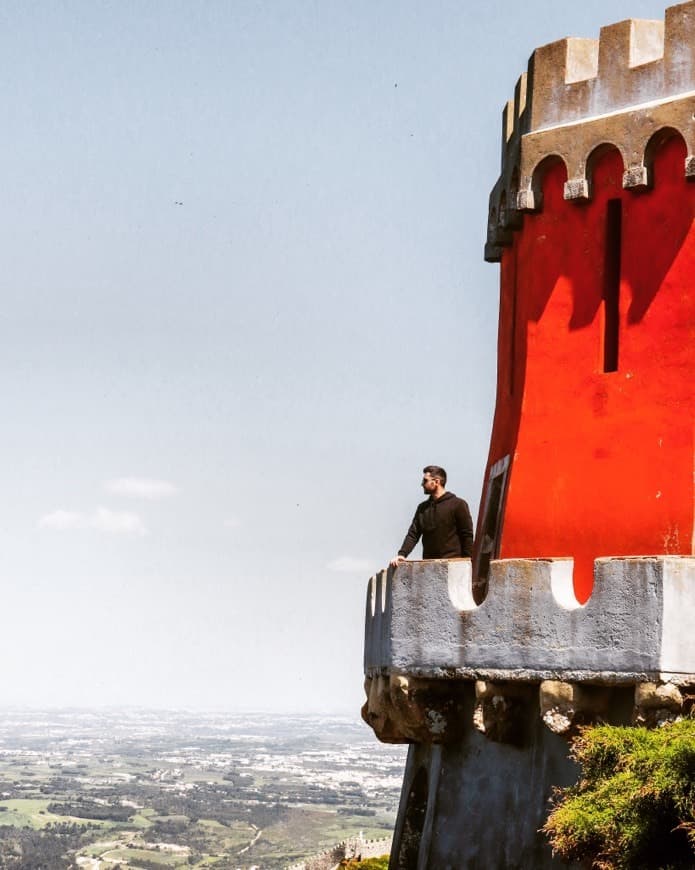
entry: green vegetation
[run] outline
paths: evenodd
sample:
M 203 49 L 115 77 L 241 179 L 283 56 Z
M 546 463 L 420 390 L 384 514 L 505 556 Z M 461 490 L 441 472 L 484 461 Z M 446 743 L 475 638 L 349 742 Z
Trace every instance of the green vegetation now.
M 173 867 L 188 866 L 187 855 L 179 856 L 150 849 L 121 848 L 112 850 L 104 853 L 101 858 L 114 864 L 121 863 L 140 868 L 148 867 L 155 867 L 159 870 L 164 867 Z
M 98 804 L 83 798 L 69 802 L 50 802 L 47 807 L 47 812 L 63 817 L 101 821 L 126 822 L 133 816 L 134 812 L 132 808 L 108 804 Z
M 385 855 L 380 857 L 367 859 L 360 861 L 342 861 L 339 866 L 348 870 L 388 870 L 389 856 Z
M 33 799 L 12 799 L 0 801 L 0 826 L 13 826 L 37 830 L 45 828 L 57 823 L 83 822 L 84 818 L 74 814 L 53 812 L 49 800 Z
M 573 756 L 582 765 L 582 776 L 577 785 L 558 792 L 556 805 L 544 828 L 556 853 L 565 861 L 582 861 L 597 870 L 629 870 L 691 868 L 695 865 L 695 719 L 687 719 L 655 729 L 603 726 L 585 729 L 573 744 Z

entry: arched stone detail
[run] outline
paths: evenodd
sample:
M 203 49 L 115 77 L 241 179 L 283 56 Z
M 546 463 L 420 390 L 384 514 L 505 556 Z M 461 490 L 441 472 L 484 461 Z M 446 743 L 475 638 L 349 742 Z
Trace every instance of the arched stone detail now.
M 685 135 L 676 127 L 670 125 L 661 127 L 652 134 L 645 145 L 643 155 L 643 166 L 645 170 L 646 180 L 646 186 L 651 187 L 654 182 L 654 175 L 653 168 L 655 156 L 662 147 L 669 141 L 674 138 L 680 139 L 688 154 L 688 143 Z M 687 177 L 687 168 L 688 160 L 686 156 L 684 171 Z
M 517 197 L 518 209 L 524 211 L 541 211 L 543 202 L 543 185 L 546 173 L 553 166 L 561 162 L 567 175 L 568 171 L 567 163 L 562 154 L 552 153 L 543 157 L 534 167 L 530 175 L 523 179 L 522 187 Z
M 606 154 L 615 151 L 620 154 L 623 167 L 627 164 L 624 150 L 613 142 L 605 141 L 592 148 L 583 163 L 582 172 L 565 183 L 564 196 L 565 200 L 585 201 L 590 200 L 594 165 Z

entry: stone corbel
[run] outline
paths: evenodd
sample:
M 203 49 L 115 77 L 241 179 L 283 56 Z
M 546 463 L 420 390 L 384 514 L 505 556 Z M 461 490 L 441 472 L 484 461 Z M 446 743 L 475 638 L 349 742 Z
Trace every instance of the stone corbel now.
M 530 187 L 518 191 L 517 196 L 517 210 L 521 212 L 532 212 L 540 209 L 541 201 L 541 196 Z
M 554 733 L 571 737 L 579 726 L 593 723 L 600 719 L 607 709 L 610 698 L 610 687 L 589 686 L 576 683 L 553 680 L 547 680 L 540 683 L 539 696 L 541 717 L 546 726 Z
M 622 185 L 624 189 L 639 190 L 645 190 L 649 188 L 650 184 L 649 172 L 646 166 L 642 164 L 636 164 L 628 167 L 623 174 Z
M 669 683 L 642 682 L 635 685 L 633 720 L 634 724 L 654 727 L 679 718 L 683 713 L 684 697 L 679 687 Z
M 486 681 L 476 681 L 475 686 L 476 703 L 473 719 L 474 727 L 492 741 L 520 746 L 525 742 L 527 728 L 529 703 L 534 688 L 528 684 L 507 682 L 497 683 Z
M 422 679 L 401 675 L 370 677 L 365 682 L 367 701 L 362 709 L 362 718 L 372 728 L 380 741 L 388 743 L 408 743 L 413 742 L 435 744 L 449 742 L 461 737 L 466 724 L 464 720 L 463 685 L 455 681 Z
M 580 201 L 590 199 L 589 181 L 585 178 L 573 178 L 567 180 L 564 185 L 564 191 L 563 195 L 565 200 Z

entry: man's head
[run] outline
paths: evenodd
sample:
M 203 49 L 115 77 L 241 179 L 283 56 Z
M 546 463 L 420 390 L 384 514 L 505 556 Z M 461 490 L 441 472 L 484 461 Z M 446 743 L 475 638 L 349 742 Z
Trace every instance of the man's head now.
M 446 471 L 441 467 L 432 465 L 428 465 L 423 470 L 423 477 L 421 483 L 424 493 L 430 495 L 436 495 L 441 494 L 445 487 L 447 478 Z

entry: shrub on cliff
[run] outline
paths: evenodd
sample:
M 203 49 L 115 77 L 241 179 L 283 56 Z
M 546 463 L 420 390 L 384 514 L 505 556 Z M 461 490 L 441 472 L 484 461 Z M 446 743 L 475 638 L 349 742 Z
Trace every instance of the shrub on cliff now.
M 643 870 L 647 868 L 693 868 L 695 864 L 695 719 L 686 719 L 654 730 L 639 728 L 603 726 L 584 729 L 573 745 L 572 754 L 582 767 L 582 775 L 577 785 L 557 791 L 555 805 L 544 828 L 555 853 L 566 861 L 581 861 L 598 870 Z

